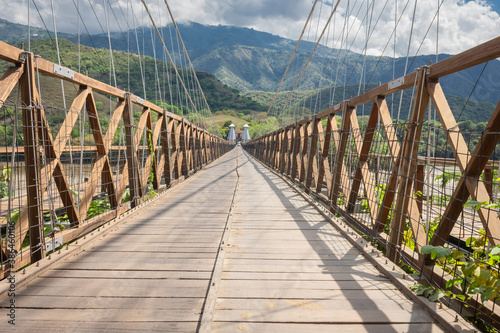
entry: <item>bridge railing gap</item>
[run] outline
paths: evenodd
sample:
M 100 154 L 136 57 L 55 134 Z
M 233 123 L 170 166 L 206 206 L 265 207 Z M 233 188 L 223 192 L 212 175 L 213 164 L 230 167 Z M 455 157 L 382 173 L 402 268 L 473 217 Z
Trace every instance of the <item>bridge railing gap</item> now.
M 486 207 L 488 203 L 498 203 L 498 182 L 500 162 L 500 101 L 485 127 L 479 131 L 461 130 L 444 94 L 439 79 L 445 76 L 500 57 L 500 37 L 481 45 L 437 63 L 422 67 L 405 76 L 386 83 L 316 114 L 244 144 L 244 149 L 271 168 L 295 182 L 306 192 L 321 202 L 334 214 L 341 217 L 383 249 L 388 259 L 397 264 L 407 265 L 432 284 L 446 289 L 446 283 L 453 278 L 445 267 L 436 265 L 429 255 L 421 255 L 421 248 L 427 245 L 452 247 L 468 254 L 475 249 L 473 237 L 479 241 L 485 234 L 484 251 L 500 244 L 500 221 L 498 207 Z M 413 102 L 408 119 L 397 123 L 392 120 L 389 105 L 391 95 L 407 89 L 412 90 Z M 470 313 L 477 312 L 477 317 L 495 327 L 500 327 L 500 317 L 491 311 L 493 302 L 486 302 L 482 307 L 477 295 L 467 301 Z M 367 104 L 371 109 L 368 120 L 360 126 L 356 109 Z M 428 117 L 432 105 L 441 124 L 428 123 Z M 491 268 L 494 275 L 499 276 L 498 265 Z M 455 287 L 450 287 L 453 292 L 462 293 Z M 484 203 L 474 207 L 473 202 Z M 456 305 L 463 311 L 463 305 Z
M 0 147 L 0 229 L 1 233 L 0 280 L 19 269 L 42 259 L 49 253 L 72 241 L 137 206 L 170 187 L 175 185 L 226 153 L 234 146 L 183 118 L 139 97 L 53 63 L 0 41 L 0 68 L 7 68 L 0 80 Z M 46 104 L 43 83 L 53 78 L 65 80 L 66 84 L 76 88 L 73 93 L 67 111 Z M 102 97 L 116 103 L 109 115 L 109 119 L 103 120 Z

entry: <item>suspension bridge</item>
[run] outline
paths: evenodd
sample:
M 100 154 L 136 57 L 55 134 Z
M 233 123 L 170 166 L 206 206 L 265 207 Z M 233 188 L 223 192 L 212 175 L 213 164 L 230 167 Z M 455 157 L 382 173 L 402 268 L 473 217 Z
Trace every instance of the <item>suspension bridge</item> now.
M 500 57 L 500 36 L 443 60 L 426 65 L 365 91 L 358 88 L 358 94 L 305 115 L 290 103 L 310 59 L 306 63 L 292 91 L 277 108 L 279 86 L 266 115 L 274 121 L 261 124 L 256 137 L 239 145 L 222 137 L 169 8 L 165 1 L 173 25 L 180 56 L 173 53 L 147 4 L 142 2 L 163 48 L 164 64 L 152 59 L 155 70 L 154 87 L 160 97 L 153 102 L 118 86 L 109 38 L 109 84 L 62 64 L 55 31 L 58 62 L 53 62 L 24 49 L 0 41 L 0 111 L 3 115 L 2 133 L 13 132 L 0 146 L 1 171 L 0 182 L 1 249 L 0 254 L 0 328 L 4 331 L 58 331 L 317 332 L 475 332 L 479 329 L 500 329 L 500 318 L 496 305 L 500 287 L 500 229 L 498 197 L 498 142 L 500 138 L 500 101 L 492 111 L 486 125 L 479 131 L 462 131 L 457 114 L 443 91 L 441 80 L 479 65 L 485 66 Z M 395 119 L 390 109 L 405 92 L 411 94 L 407 120 Z M 63 107 L 51 106 L 45 96 L 54 83 L 62 87 L 57 96 Z M 311 54 L 316 50 L 340 2 L 336 2 Z M 137 56 L 142 78 L 142 96 L 146 97 L 145 61 Z M 315 10 L 316 0 L 283 78 L 293 62 L 293 57 Z M 365 108 L 371 109 L 367 116 L 358 113 Z M 184 59 L 181 67 L 175 65 L 176 59 Z M 109 111 L 99 105 L 109 103 Z

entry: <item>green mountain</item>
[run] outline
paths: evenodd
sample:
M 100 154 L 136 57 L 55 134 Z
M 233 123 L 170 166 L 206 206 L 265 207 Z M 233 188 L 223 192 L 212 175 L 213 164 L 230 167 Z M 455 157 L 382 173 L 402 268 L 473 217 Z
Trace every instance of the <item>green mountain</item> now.
M 197 74 L 206 91 L 207 99 L 213 110 L 233 109 L 247 113 L 251 110 L 264 111 L 271 99 L 262 96 L 275 91 L 284 72 L 296 43 L 292 40 L 251 29 L 226 26 L 208 26 L 195 23 L 179 24 L 180 31 L 195 68 L 207 74 Z M 368 84 L 361 92 L 381 82 L 387 82 L 404 74 L 406 58 L 399 58 L 363 56 L 355 53 L 332 49 L 320 45 L 310 62 L 296 91 L 310 99 L 300 101 L 309 105 L 304 107 L 310 110 L 320 110 L 326 108 L 329 102 L 337 102 L 357 94 L 362 75 Z M 500 60 L 489 61 L 483 74 L 484 64 L 441 78 L 443 88 L 455 113 L 465 120 L 484 121 L 489 118 L 499 97 Z M 154 40 L 157 57 L 163 57 L 162 46 L 155 32 L 141 26 L 135 31 L 112 33 L 111 42 L 114 49 L 150 55 L 154 54 L 152 45 Z M 108 39 L 106 35 L 97 34 L 90 36 L 81 35 L 81 43 L 103 49 L 86 49 L 89 53 L 100 54 L 93 58 L 89 56 L 85 59 L 82 71 L 89 69 L 89 75 L 97 72 L 99 79 L 109 83 L 109 70 Z M 292 90 L 314 44 L 308 42 L 302 42 L 280 91 Z M 154 60 L 147 56 L 144 61 L 146 70 L 146 98 L 156 99 L 154 68 Z M 118 86 L 126 88 L 128 84 L 125 74 L 127 70 L 126 53 L 114 52 L 119 59 L 115 59 Z M 137 56 L 134 56 L 129 90 L 140 96 L 144 96 Z M 399 96 L 394 96 L 395 102 L 391 106 L 395 119 L 399 113 L 404 120 L 409 110 L 411 91 L 404 93 L 399 112 Z M 409 57 L 408 72 L 435 61 L 435 55 Z M 0 31 L 0 35 L 20 40 L 26 36 L 3 32 L 8 29 L 27 30 L 23 26 L 1 21 L 5 26 Z M 186 61 L 178 51 L 173 52 L 171 45 L 177 43 L 166 38 L 168 47 L 176 63 L 186 65 Z M 160 29 L 164 36 L 176 36 L 171 25 Z M 73 46 L 73 60 L 70 67 L 75 68 L 75 51 Z M 257 100 L 259 104 L 252 104 L 248 97 Z M 77 41 L 77 35 L 67 37 L 73 41 Z M 439 60 L 445 59 L 450 55 L 440 55 Z M 336 90 L 334 97 L 327 91 Z M 182 91 L 176 97 L 182 101 Z M 166 94 L 164 100 L 168 102 L 170 95 Z M 239 96 L 239 91 L 245 93 L 244 98 Z M 360 70 L 365 60 L 365 71 Z M 180 90 L 172 80 L 172 86 Z M 393 75 L 393 65 L 397 70 Z M 467 106 L 464 99 L 469 99 Z M 213 75 L 223 83 L 218 82 Z
M 288 112 L 294 112 L 298 115 L 308 116 L 312 114 L 322 111 L 345 100 L 358 95 L 358 85 L 350 85 L 345 87 L 330 87 L 306 91 L 298 91 L 294 92 L 287 105 Z M 487 122 L 491 114 L 495 107 L 492 103 L 486 102 L 480 102 L 472 100 L 467 101 L 463 98 L 451 95 L 447 95 L 447 99 L 451 109 L 455 117 L 458 121 L 473 121 L 476 123 Z M 407 120 L 412 106 L 412 96 L 410 90 L 402 94 L 398 93 L 387 96 L 386 99 L 389 110 L 393 119 Z M 271 92 L 255 91 L 251 91 L 243 94 L 265 105 L 270 105 L 274 97 L 275 93 Z M 276 97 L 273 107 L 273 115 L 279 114 L 291 92 L 280 92 Z M 371 102 L 357 108 L 357 115 L 369 115 L 371 108 Z M 376 87 L 376 85 L 366 85 L 365 91 Z
M 295 41 L 252 29 L 228 26 L 209 26 L 191 22 L 178 25 L 193 64 L 197 70 L 213 74 L 225 84 L 242 92 L 253 91 L 275 91 L 282 77 L 297 41 Z M 344 50 L 331 49 L 320 45 L 305 72 L 298 90 L 311 90 L 336 85 L 355 85 L 362 81 L 375 84 L 389 81 L 396 77 L 403 76 L 407 58 L 376 57 L 368 55 L 365 60 L 362 55 Z M 498 103 L 498 89 L 500 73 L 500 61 L 494 60 L 488 63 L 487 70 L 478 82 L 471 96 L 471 92 L 484 66 L 480 65 L 440 79 L 445 93 L 466 98 L 493 103 Z M 157 56 L 161 56 L 163 47 L 155 32 L 143 27 L 137 29 L 137 37 L 134 31 L 113 33 L 110 41 L 114 49 L 128 51 L 127 40 L 130 40 L 130 51 L 138 53 L 136 40 L 140 42 L 140 53 L 153 56 L 153 40 Z M 314 46 L 312 42 L 301 42 L 294 60 L 291 65 L 281 90 L 292 90 Z M 104 33 L 90 36 L 81 35 L 81 42 L 85 45 L 108 48 L 108 38 Z M 435 54 L 408 58 L 407 73 L 417 68 L 435 62 Z M 160 29 L 163 36 L 175 36 L 172 25 Z M 176 63 L 187 63 L 178 52 L 172 52 Z M 172 51 L 170 45 L 176 44 L 175 37 L 173 43 L 167 38 L 167 47 Z M 439 60 L 447 59 L 451 55 L 441 54 Z M 77 36 L 69 38 L 76 43 Z M 365 72 L 361 70 L 365 61 Z M 393 75 L 393 65 L 396 71 Z
M 175 73 L 174 68 L 170 65 L 147 56 L 140 58 L 134 55 L 128 57 L 126 53 L 114 50 L 113 55 L 116 77 L 116 87 L 128 91 L 154 102 L 159 100 L 181 108 L 182 106 L 190 108 L 185 92 Z M 239 112 L 248 113 L 255 111 L 267 111 L 267 107 L 247 97 L 241 96 L 238 91 L 223 84 L 213 74 L 198 72 L 196 74 L 210 107 L 214 112 L 229 109 L 235 110 Z M 104 49 L 97 49 L 81 46 L 81 62 L 80 71 L 97 80 L 114 85 L 114 78 L 109 75 L 109 51 Z M 78 72 L 78 46 L 65 39 L 59 39 L 59 47 L 63 65 Z M 36 39 L 31 42 L 32 52 L 57 64 L 57 52 L 50 39 Z M 181 68 L 177 68 L 184 80 L 188 89 L 192 90 L 195 83 L 191 72 Z M 158 68 L 158 75 L 166 82 L 170 82 L 170 88 L 166 85 L 158 87 L 155 68 Z M 56 104 L 62 105 L 62 99 L 55 94 L 51 96 L 45 96 Z M 144 70 L 144 86 L 141 71 L 141 65 Z M 14 46 L 21 47 L 19 42 L 14 42 Z
M 17 41 L 26 42 L 26 50 L 28 47 L 27 43 L 28 39 L 28 26 L 20 24 L 10 22 L 4 19 L 0 19 L 0 40 L 8 42 L 12 42 Z M 48 33 L 46 29 L 41 28 L 37 27 L 30 27 L 30 32 L 32 39 L 40 39 L 54 37 L 54 35 L 52 32 Z M 74 35 L 62 32 L 58 33 L 58 38 L 67 38 L 74 37 Z

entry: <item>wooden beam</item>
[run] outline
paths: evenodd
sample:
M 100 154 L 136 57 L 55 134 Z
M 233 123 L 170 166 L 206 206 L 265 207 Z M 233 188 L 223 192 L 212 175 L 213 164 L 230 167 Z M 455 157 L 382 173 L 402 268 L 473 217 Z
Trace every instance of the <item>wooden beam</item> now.
M 15 86 L 18 82 L 22 75 L 24 71 L 24 65 L 19 67 L 9 67 L 0 80 L 0 108 L 3 106 L 6 100 Z
M 160 162 L 160 151 L 157 144 L 159 140 L 162 129 L 164 114 L 158 115 L 157 120 L 154 126 L 151 143 L 150 143 L 153 150 L 153 155 L 151 156 L 152 162 L 151 160 L 153 171 L 153 187 L 157 192 L 160 187 L 161 176 L 163 173 L 164 162 Z M 152 124 L 148 124 L 148 128 L 150 125 L 152 129 Z M 161 140 L 160 143 L 161 146 Z
M 308 145 L 309 137 L 311 130 L 311 120 L 309 119 L 307 123 L 303 126 L 302 142 L 302 151 L 300 155 L 301 156 L 298 156 L 300 162 L 299 175 L 299 182 L 303 182 L 305 178 L 306 169 L 307 161 L 307 157 Z
M 375 133 L 378 120 L 378 108 L 377 103 L 373 102 L 372 108 L 365 133 L 364 138 L 361 138 L 361 134 L 356 114 L 354 111 L 352 114 L 351 126 L 356 149 L 358 153 L 358 164 L 352 181 L 351 190 L 347 204 L 347 212 L 353 213 L 354 211 L 355 204 L 359 194 L 359 189 L 362 181 L 365 189 L 366 198 L 372 219 L 375 220 L 378 213 L 378 205 L 375 198 L 375 189 L 370 171 L 368 167 L 368 156 L 373 140 Z
M 294 129 L 294 138 L 292 156 L 292 160 L 291 179 L 294 180 L 297 176 L 298 173 L 301 166 L 299 165 L 301 165 L 299 161 L 300 153 L 300 149 L 303 136 L 303 126 L 296 125 Z
M 306 168 L 305 187 L 305 191 L 308 195 L 310 192 L 310 187 L 312 182 L 313 176 L 313 166 L 317 166 L 316 162 L 317 146 L 318 148 L 319 130 L 318 125 L 321 121 L 321 118 L 316 118 L 314 115 L 311 122 L 311 129 L 312 129 L 311 133 L 310 144 L 309 149 L 306 154 Z M 316 176 L 316 183 L 317 181 L 317 174 Z
M 151 117 L 151 113 L 148 108 L 147 111 L 143 111 L 147 113 L 145 127 L 145 131 L 147 151 L 147 156 L 143 166 L 142 167 L 142 177 L 141 182 L 143 195 L 146 195 L 148 188 L 148 184 L 150 180 L 153 187 L 154 186 L 155 180 L 155 176 L 156 166 L 155 168 L 156 159 L 153 163 L 153 159 L 155 155 L 155 146 L 157 146 L 153 144 L 153 130 Z
M 103 169 L 100 171 L 101 175 L 101 183 L 106 190 L 111 207 L 115 208 L 120 203 L 116 195 L 116 190 L 113 178 L 113 174 L 108 156 L 108 148 L 111 144 L 117 128 L 117 124 L 114 122 L 110 122 L 106 136 L 103 136 L 102 129 L 99 119 L 98 112 L 96 107 L 95 100 L 92 93 L 89 93 L 86 100 L 87 110 L 89 117 L 90 126 L 95 142 L 98 155 L 104 156 Z M 83 215 L 80 211 L 80 215 L 85 220 L 86 212 Z
M 332 170 L 332 174 L 330 180 L 330 192 L 328 192 L 328 198 L 331 198 L 333 188 L 334 167 L 335 163 L 335 159 L 337 155 L 337 151 L 341 141 L 341 132 L 337 124 L 336 117 L 335 119 L 335 115 L 331 123 L 332 127 L 332 131 L 333 143 L 335 147 L 335 154 L 333 162 L 331 166 Z M 343 160 L 342 163 L 339 167 L 341 175 L 340 180 L 342 187 L 342 193 L 344 197 L 344 203 L 347 199 L 349 194 L 349 183 L 347 170 Z
M 480 140 L 471 155 L 462 134 L 458 130 L 458 126 L 449 106 L 439 83 L 430 82 L 428 89 L 442 125 L 446 132 L 449 145 L 454 153 L 458 166 L 463 174 L 444 213 L 432 239 L 431 244 L 439 245 L 444 243 L 451 232 L 456 221 L 463 209 L 463 205 L 469 196 L 476 201 L 482 202 L 491 200 L 485 185 L 480 179 L 481 174 L 488 162 L 500 138 L 500 103 L 498 103 L 486 127 Z M 478 214 L 492 244 L 496 246 L 500 243 L 500 220 L 496 213 L 480 207 Z
M 411 216 L 407 216 L 407 212 L 411 212 L 410 207 L 411 198 L 413 198 L 413 183 L 417 164 L 418 148 L 422 131 L 422 125 L 427 107 L 429 103 L 429 94 L 426 88 L 426 74 L 427 68 L 424 67 L 419 70 L 414 101 L 414 108 L 409 121 L 407 130 L 400 156 L 401 161 L 398 174 L 400 178 L 393 218 L 391 222 L 391 229 L 389 235 L 389 243 L 386 250 L 386 254 L 389 259 L 395 263 L 399 263 L 399 251 L 403 241 L 406 219 L 408 218 L 411 228 L 417 240 L 415 243 L 418 251 L 418 246 L 422 246 L 427 243 L 425 239 L 426 235 L 425 231 L 421 225 L 419 216 L 416 221 Z
M 396 133 L 396 129 L 392 122 L 385 98 L 379 96 L 375 101 L 378 107 L 380 118 L 384 128 L 385 135 L 391 154 L 391 158 L 393 161 L 393 168 L 386 186 L 384 196 L 379 209 L 377 218 L 374 227 L 374 232 L 378 233 L 382 232 L 386 224 L 392 207 L 395 194 L 396 183 L 397 181 L 399 164 L 401 160 L 397 158 L 400 152 L 400 145 Z
M 339 189 L 342 184 L 343 191 L 349 190 L 346 188 L 348 180 L 346 179 L 343 181 L 346 175 L 345 174 L 344 157 L 350 131 L 352 117 L 350 116 L 355 109 L 345 103 L 343 104 L 342 119 L 342 129 L 338 139 L 339 140 L 336 146 L 335 162 L 333 166 L 332 175 L 332 181 L 330 198 L 332 209 L 338 207 Z M 344 203 L 348 198 L 345 191 L 344 193 Z
M 282 136 L 281 151 L 280 171 L 281 174 L 284 174 L 285 172 L 287 160 L 288 146 L 288 139 L 289 141 L 288 134 L 288 130 L 283 130 L 282 134 L 280 135 Z
M 324 180 L 326 180 L 327 188 L 327 193 L 330 193 L 331 189 L 331 177 L 330 164 L 328 160 L 329 153 L 332 135 L 332 122 L 336 121 L 334 115 L 329 115 L 327 121 L 326 132 L 323 132 L 323 126 L 320 121 L 318 125 L 318 133 L 319 137 L 324 139 L 321 142 L 321 148 L 322 152 L 319 158 L 319 168 L 317 181 L 316 188 L 316 193 L 321 193 L 322 185 Z
M 435 64 L 430 66 L 429 78 L 434 80 L 451 74 L 486 62 L 500 57 L 500 36 L 456 55 L 441 61 Z
M 128 173 L 130 197 L 131 208 L 136 207 L 139 203 L 139 198 L 142 196 L 140 192 L 141 191 L 139 181 L 139 173 L 137 155 L 136 146 L 137 148 L 136 137 L 136 133 L 134 133 L 133 114 L 133 107 L 130 99 L 130 95 L 127 95 L 125 99 L 126 103 L 124 111 L 122 115 L 125 127 L 126 149 Z
M 42 193 L 37 181 L 40 179 L 40 171 L 41 159 L 38 142 L 39 127 L 41 126 L 39 111 L 39 98 L 35 83 L 35 77 L 34 60 L 32 54 L 26 54 L 26 58 L 25 69 L 20 79 L 21 99 L 25 107 L 22 110 L 22 114 L 26 170 L 27 204 L 27 219 L 30 236 L 30 252 L 31 262 L 35 262 L 44 258 L 43 235 L 43 222 L 40 202 L 43 202 Z M 20 224 L 21 229 L 21 233 L 26 235 L 26 225 Z M 16 250 L 19 250 L 24 237 L 21 235 L 18 246 L 16 243 Z

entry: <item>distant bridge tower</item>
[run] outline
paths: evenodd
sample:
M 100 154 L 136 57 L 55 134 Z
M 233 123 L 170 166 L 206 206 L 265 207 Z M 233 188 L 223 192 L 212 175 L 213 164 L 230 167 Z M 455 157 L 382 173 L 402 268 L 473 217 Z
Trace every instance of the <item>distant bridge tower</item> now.
M 235 144 L 236 142 L 235 130 L 235 126 L 236 125 L 232 124 L 229 126 L 230 130 L 227 139 L 231 144 Z
M 249 126 L 250 125 L 246 124 L 243 126 L 244 130 L 242 137 L 242 142 L 245 143 L 251 140 L 251 138 L 248 130 Z

